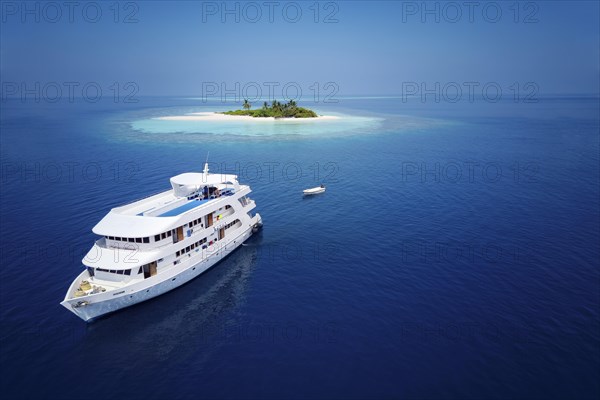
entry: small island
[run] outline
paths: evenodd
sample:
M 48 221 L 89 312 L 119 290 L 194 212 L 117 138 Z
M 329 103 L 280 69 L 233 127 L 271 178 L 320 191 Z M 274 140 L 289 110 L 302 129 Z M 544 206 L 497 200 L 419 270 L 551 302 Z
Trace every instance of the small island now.
M 251 103 L 245 98 L 243 105 L 244 110 L 239 110 L 222 112 L 221 114 L 237 116 L 250 116 L 256 118 L 317 118 L 318 116 L 314 111 L 304 108 L 298 107 L 296 102 L 292 100 L 284 104 L 274 100 L 270 105 L 265 101 L 262 108 L 253 110 L 251 110 Z

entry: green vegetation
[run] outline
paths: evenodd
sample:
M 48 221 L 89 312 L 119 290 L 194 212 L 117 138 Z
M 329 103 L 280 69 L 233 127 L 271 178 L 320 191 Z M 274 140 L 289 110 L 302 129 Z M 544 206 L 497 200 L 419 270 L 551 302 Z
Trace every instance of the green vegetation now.
M 272 103 L 270 107 L 267 102 L 263 102 L 263 107 L 259 109 L 251 110 L 251 103 L 245 98 L 243 105 L 244 110 L 227 111 L 222 113 L 228 115 L 240 115 L 256 117 L 293 118 L 314 118 L 318 116 L 314 111 L 305 108 L 299 107 L 295 101 L 291 100 L 287 103 L 283 104 L 275 100 Z

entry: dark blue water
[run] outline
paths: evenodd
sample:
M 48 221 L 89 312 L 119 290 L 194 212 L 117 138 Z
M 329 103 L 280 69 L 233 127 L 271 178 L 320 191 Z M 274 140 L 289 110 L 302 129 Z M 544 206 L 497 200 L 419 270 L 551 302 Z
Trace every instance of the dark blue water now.
M 136 104 L 3 102 L 0 128 L 2 165 L 0 298 L 1 304 L 1 391 L 12 398 L 325 398 L 484 398 L 597 398 L 600 394 L 600 300 L 599 119 L 597 98 L 543 98 L 538 104 L 494 103 L 440 104 L 404 103 L 399 99 L 343 100 L 327 107 L 339 112 L 383 118 L 379 127 L 343 136 L 234 138 L 202 134 L 150 134 L 133 130 L 129 122 L 144 117 L 198 106 L 193 100 L 145 98 Z M 200 169 L 209 150 L 212 171 L 224 170 L 240 174 L 242 182 L 250 184 L 265 226 L 263 231 L 208 273 L 175 291 L 86 325 L 59 304 L 70 282 L 82 268 L 80 261 L 95 239 L 90 229 L 113 207 L 167 188 L 169 176 Z M 324 182 L 329 188 L 324 195 L 303 200 L 301 190 Z

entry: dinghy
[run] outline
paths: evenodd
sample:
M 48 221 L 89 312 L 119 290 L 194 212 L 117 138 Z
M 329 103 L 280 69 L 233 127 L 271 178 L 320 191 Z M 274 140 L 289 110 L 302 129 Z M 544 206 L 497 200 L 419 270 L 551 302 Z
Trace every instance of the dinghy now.
M 320 185 L 320 186 L 313 188 L 303 190 L 303 194 L 306 195 L 312 195 L 319 194 L 325 192 L 326 189 L 324 185 Z

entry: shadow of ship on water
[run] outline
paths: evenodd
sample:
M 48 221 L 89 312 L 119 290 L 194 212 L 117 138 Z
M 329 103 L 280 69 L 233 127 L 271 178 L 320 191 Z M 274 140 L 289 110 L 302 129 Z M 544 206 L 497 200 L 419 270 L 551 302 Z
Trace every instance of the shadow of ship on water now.
M 232 313 L 245 299 L 245 293 L 258 258 L 261 235 L 258 233 L 212 268 L 195 279 L 174 290 L 150 300 L 109 315 L 89 325 L 82 343 L 82 354 L 95 354 L 99 357 L 110 354 L 113 366 L 116 362 L 123 369 L 135 368 L 137 363 L 131 364 L 126 356 L 119 362 L 119 354 L 137 354 L 137 357 L 153 360 L 165 360 L 172 357 L 185 357 L 201 349 L 205 351 L 218 344 L 227 328 Z

